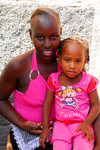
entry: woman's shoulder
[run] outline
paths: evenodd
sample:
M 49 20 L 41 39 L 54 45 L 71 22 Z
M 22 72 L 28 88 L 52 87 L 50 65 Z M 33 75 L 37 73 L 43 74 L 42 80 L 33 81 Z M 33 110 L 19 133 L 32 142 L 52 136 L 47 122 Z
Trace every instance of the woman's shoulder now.
M 27 66 L 31 65 L 32 63 L 32 57 L 33 51 L 28 51 L 30 52 L 27 52 L 23 54 L 22 54 L 19 56 L 17 56 L 10 61 L 6 66 L 4 70 L 5 73 L 9 73 L 10 75 L 13 74 L 17 74 L 15 75 L 19 74 L 27 68 Z
M 10 61 L 7 65 L 7 66 L 12 68 L 13 69 L 19 69 L 25 67 L 26 67 L 26 66 L 30 60 L 31 61 L 32 61 L 31 57 L 32 59 L 32 53 L 34 52 L 30 51 L 28 52 L 27 52 L 18 56 L 17 56 Z

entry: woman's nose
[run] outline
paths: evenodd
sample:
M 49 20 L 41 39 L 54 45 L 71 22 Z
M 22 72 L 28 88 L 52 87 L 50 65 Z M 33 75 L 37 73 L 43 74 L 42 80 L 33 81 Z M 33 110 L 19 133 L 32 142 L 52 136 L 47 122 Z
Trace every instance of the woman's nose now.
M 50 40 L 48 39 L 49 38 L 45 39 L 44 44 L 45 49 L 46 48 L 50 48 L 51 44 Z

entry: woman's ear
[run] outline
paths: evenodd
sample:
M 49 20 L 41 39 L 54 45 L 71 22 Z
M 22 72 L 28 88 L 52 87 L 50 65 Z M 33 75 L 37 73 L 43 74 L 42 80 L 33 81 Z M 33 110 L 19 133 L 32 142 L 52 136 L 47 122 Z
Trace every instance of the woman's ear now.
M 32 41 L 32 33 L 31 29 L 29 29 L 29 34 Z
M 33 44 L 32 35 L 32 31 L 33 30 L 29 29 L 29 33 L 31 40 L 32 46 Z

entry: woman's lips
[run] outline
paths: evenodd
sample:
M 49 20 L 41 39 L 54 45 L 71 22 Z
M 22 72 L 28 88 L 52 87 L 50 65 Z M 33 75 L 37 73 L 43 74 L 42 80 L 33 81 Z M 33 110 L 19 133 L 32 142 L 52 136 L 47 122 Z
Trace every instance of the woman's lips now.
M 43 54 L 46 56 L 51 56 L 53 52 L 51 51 L 43 51 Z

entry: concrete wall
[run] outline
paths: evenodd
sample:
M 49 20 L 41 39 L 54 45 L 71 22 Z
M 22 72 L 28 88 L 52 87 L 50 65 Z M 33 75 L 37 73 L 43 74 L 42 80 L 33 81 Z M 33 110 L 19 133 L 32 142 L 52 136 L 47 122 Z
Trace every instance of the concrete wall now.
M 84 4 L 74 2 L 70 3 L 65 2 L 60 4 L 59 3 L 55 3 L 55 1 L 45 1 L 45 5 L 43 2 L 39 1 L 29 2 L 31 1 L 21 1 L 17 2 L 8 0 L 10 1 L 0 1 L 0 73 L 1 73 L 6 64 L 13 58 L 16 56 L 21 54 L 31 49 L 32 48 L 31 41 L 29 35 L 28 30 L 30 27 L 30 17 L 33 11 L 37 8 L 46 6 L 51 7 L 58 11 L 60 15 L 62 26 L 63 31 L 62 38 L 70 36 L 79 36 L 88 40 L 90 44 L 91 58 L 95 56 L 96 59 L 96 52 L 94 53 L 97 47 L 95 45 L 100 42 L 98 40 L 94 41 L 95 39 L 95 31 L 96 33 L 98 23 L 96 24 L 94 23 L 95 9 L 93 5 L 88 4 L 84 3 Z M 4 118 L 0 117 L 0 145 L 1 147 L 6 145 L 6 140 L 9 128 L 9 124 Z M 91 61 L 90 67 L 90 71 L 95 68 L 96 64 L 94 64 L 94 61 Z M 3 148 L 0 148 L 0 150 L 3 150 Z M 4 149 L 6 149 L 5 146 Z
M 32 47 L 29 35 L 28 30 L 30 26 L 29 21 L 30 21 L 30 17 L 33 11 L 37 8 L 43 6 L 47 6 L 55 8 L 59 13 L 61 18 L 62 27 L 63 31 L 62 38 L 69 36 L 79 36 L 88 39 L 91 45 L 93 28 L 94 10 L 94 8 L 90 6 L 78 7 L 74 7 L 68 6 L 66 3 L 66 6 L 63 6 L 55 5 L 51 3 L 48 5 L 44 4 L 46 5 L 41 4 L 41 6 L 39 2 L 9 2 L 9 1 L 5 3 L 5 2 L 0 1 L 0 32 L 1 30 L 0 39 L 0 72 L 2 71 L 4 67 L 7 63 L 9 61 L 14 57 L 31 49 Z

